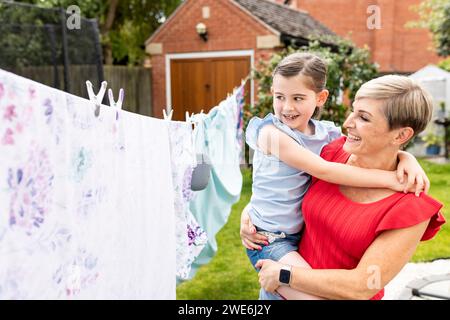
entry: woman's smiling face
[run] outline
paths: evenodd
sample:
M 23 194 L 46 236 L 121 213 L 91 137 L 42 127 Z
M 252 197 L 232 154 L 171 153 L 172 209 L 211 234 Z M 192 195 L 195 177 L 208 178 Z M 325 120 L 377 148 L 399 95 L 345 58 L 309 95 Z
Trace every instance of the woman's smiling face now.
M 347 118 L 343 125 L 347 130 L 347 139 L 343 147 L 346 152 L 357 155 L 375 155 L 382 150 L 392 146 L 392 142 L 396 134 L 395 130 L 390 130 L 389 127 L 388 122 L 383 112 L 383 101 L 373 99 L 363 98 L 361 99 L 357 99 L 353 104 L 352 112 Z

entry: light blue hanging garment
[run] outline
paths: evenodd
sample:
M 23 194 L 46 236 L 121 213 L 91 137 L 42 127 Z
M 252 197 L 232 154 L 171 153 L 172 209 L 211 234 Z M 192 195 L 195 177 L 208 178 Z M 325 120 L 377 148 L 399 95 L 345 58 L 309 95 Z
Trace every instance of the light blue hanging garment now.
M 239 200 L 242 187 L 242 175 L 240 169 L 240 149 L 236 141 L 236 96 L 232 95 L 211 110 L 207 115 L 203 114 L 194 115 L 193 120 L 198 123 L 194 131 L 196 154 L 202 153 L 206 155 L 211 164 L 211 175 L 206 189 L 199 191 L 195 197 L 190 203 L 190 209 L 200 225 L 208 235 L 208 243 L 194 262 L 191 269 L 190 278 L 194 276 L 199 267 L 209 262 L 217 251 L 217 243 L 215 237 L 217 233 L 227 222 L 233 204 Z

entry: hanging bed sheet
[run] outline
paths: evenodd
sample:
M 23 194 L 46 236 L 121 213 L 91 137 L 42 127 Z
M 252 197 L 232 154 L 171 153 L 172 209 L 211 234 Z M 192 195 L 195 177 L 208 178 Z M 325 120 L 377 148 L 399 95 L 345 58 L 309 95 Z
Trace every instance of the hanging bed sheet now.
M 176 275 L 174 198 L 167 122 L 103 106 L 98 117 L 94 115 L 95 106 L 89 101 L 0 70 L 0 299 L 175 299 Z

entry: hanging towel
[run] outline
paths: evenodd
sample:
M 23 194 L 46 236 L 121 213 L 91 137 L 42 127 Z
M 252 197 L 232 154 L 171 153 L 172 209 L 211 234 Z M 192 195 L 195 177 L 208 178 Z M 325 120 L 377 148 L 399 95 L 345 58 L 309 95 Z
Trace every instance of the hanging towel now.
M 196 153 L 205 153 L 211 162 L 212 172 L 206 189 L 199 192 L 190 204 L 191 211 L 198 222 L 208 235 L 208 242 L 199 256 L 193 263 L 190 278 L 194 276 L 199 267 L 209 262 L 217 251 L 217 243 L 215 237 L 217 233 L 225 224 L 231 211 L 231 206 L 239 200 L 242 186 L 242 175 L 240 171 L 240 146 L 236 143 L 237 129 L 237 104 L 235 94 L 223 101 L 206 115 L 202 114 L 194 115 L 193 120 L 198 123 L 195 130 Z
M 175 227 L 168 129 L 166 122 L 102 106 L 99 117 L 94 116 L 95 106 L 87 100 L 76 97 L 0 70 L 0 213 L 0 299 L 175 299 Z

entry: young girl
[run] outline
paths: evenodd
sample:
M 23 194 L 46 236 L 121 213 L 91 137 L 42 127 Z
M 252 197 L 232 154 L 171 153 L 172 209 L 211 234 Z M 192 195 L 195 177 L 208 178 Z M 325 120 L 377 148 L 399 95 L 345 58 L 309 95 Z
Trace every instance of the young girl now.
M 255 152 L 253 160 L 253 180 L 251 200 L 247 211 L 257 232 L 267 237 L 268 241 L 258 251 L 249 243 L 243 242 L 247 249 L 247 254 L 253 266 L 261 259 L 302 261 L 300 266 L 310 267 L 297 252 L 303 223 L 301 208 L 302 199 L 310 184 L 311 176 L 333 183 L 358 187 L 388 188 L 397 191 L 411 190 L 415 181 L 416 196 L 423 190 L 427 191 L 429 182 L 413 156 L 403 152 L 399 153 L 398 179 L 395 172 L 372 169 L 365 169 L 343 164 L 325 161 L 319 156 L 323 147 L 341 135 L 340 129 L 331 122 L 312 119 L 327 100 L 328 92 L 325 88 L 327 68 L 323 60 L 316 55 L 305 53 L 294 53 L 283 59 L 274 70 L 272 92 L 274 98 L 273 103 L 275 115 L 269 114 L 263 119 L 255 117 L 249 123 L 246 133 L 246 142 Z M 410 182 L 402 184 L 404 170 L 408 175 Z M 262 291 L 262 295 L 266 298 L 271 296 Z

